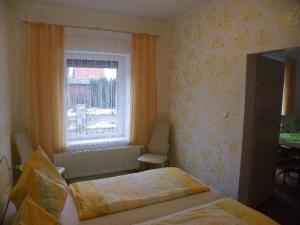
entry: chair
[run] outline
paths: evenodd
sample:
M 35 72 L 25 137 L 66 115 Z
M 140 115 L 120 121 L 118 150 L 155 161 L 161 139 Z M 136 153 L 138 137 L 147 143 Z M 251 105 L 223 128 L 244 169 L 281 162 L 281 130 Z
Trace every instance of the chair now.
M 169 146 L 170 126 L 168 123 L 164 122 L 157 122 L 154 127 L 150 141 L 149 146 L 148 144 L 149 153 L 144 154 L 137 159 L 138 161 L 146 163 L 155 164 L 159 164 L 163 167 L 164 167 L 166 162 L 168 162 L 169 158 L 168 159 Z
M 15 138 L 16 148 L 21 160 L 22 165 L 23 164 L 27 162 L 30 158 L 33 151 L 33 147 L 31 143 L 27 134 L 23 132 L 18 132 L 20 133 L 15 134 Z M 64 172 L 65 168 L 63 167 L 56 167 L 56 168 L 61 175 Z
M 300 164 L 299 153 L 299 149 L 295 149 L 291 147 L 282 145 L 280 145 L 278 149 L 278 157 L 276 165 L 276 169 L 280 171 L 275 175 L 278 176 L 282 174 L 283 174 L 283 184 L 286 184 L 286 176 L 290 173 L 297 173 L 298 175 L 298 181 L 297 190 L 300 190 Z
M 280 132 L 283 133 L 294 133 L 298 131 L 299 131 L 299 122 L 298 124 L 295 116 L 291 116 L 283 115 L 281 117 L 281 128 Z

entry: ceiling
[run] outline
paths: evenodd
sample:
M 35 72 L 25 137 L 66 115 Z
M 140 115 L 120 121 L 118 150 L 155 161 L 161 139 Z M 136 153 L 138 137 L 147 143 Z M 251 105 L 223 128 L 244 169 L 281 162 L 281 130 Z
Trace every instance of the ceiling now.
M 68 6 L 69 7 L 74 7 L 93 10 L 115 13 L 137 16 L 159 19 L 163 18 L 165 19 L 173 17 L 187 10 L 189 10 L 200 4 L 204 0 L 21 0 L 26 2 L 35 3 L 42 3 Z

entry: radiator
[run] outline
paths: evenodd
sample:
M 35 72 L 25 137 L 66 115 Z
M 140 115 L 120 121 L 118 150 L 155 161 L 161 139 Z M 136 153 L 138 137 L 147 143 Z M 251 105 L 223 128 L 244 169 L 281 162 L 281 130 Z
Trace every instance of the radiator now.
M 140 155 L 141 150 L 142 146 L 126 146 L 124 147 L 115 148 L 109 149 L 76 151 L 72 151 L 65 153 L 58 154 L 54 155 L 54 161 L 55 165 L 65 167 L 64 177 L 68 179 L 71 178 L 75 178 L 87 176 L 91 176 L 104 174 L 125 171 L 139 169 L 139 164 L 137 159 Z

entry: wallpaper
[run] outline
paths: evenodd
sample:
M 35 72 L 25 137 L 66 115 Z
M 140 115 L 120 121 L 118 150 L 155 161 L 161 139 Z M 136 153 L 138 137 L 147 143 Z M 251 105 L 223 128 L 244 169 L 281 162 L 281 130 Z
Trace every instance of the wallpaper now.
M 8 160 L 11 164 L 10 144 L 11 140 L 10 139 L 10 105 L 9 101 L 10 97 L 9 92 L 9 73 L 7 64 L 8 64 L 7 58 L 8 52 L 7 43 L 8 37 L 8 33 L 6 28 L 7 24 L 7 16 L 6 9 L 4 5 L 3 1 L 0 1 L 0 50 L 1 48 L 0 55 L 0 81 L 1 79 L 0 88 L 0 158 L 5 155 Z
M 206 182 L 214 188 L 232 197 L 237 197 L 238 189 L 241 153 L 246 74 L 246 54 L 296 46 L 300 46 L 300 0 L 279 0 L 213 0 L 204 2 L 201 7 L 185 13 L 174 20 L 170 28 L 171 38 L 170 46 L 171 52 L 171 64 L 170 117 L 174 128 L 172 144 L 172 161 L 195 176 Z

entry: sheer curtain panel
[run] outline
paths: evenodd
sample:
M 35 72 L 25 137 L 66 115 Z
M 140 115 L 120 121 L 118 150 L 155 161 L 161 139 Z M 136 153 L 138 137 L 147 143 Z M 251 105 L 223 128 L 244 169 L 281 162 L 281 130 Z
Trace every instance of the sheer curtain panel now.
M 53 158 L 53 154 L 58 153 L 63 151 L 65 147 L 64 120 L 64 33 L 64 28 L 61 26 L 57 26 L 29 23 L 27 29 L 27 65 L 26 82 L 27 116 L 28 120 L 27 127 L 27 131 L 34 146 L 40 145 L 51 159 Z
M 156 82 L 156 37 L 148 35 L 134 34 L 132 36 L 132 52 L 131 50 L 132 58 L 132 114 L 131 137 L 131 144 L 147 145 L 149 142 L 154 123 L 156 119 L 157 109 Z

